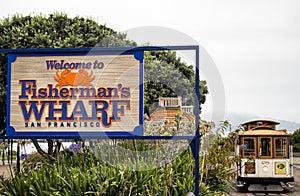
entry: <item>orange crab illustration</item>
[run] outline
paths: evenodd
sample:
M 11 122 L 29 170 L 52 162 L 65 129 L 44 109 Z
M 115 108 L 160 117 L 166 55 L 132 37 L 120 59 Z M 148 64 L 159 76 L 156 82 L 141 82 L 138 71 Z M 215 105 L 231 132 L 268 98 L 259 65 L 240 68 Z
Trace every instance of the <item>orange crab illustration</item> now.
M 73 72 L 69 69 L 62 71 L 60 75 L 58 73 L 58 69 L 56 72 L 56 76 L 54 76 L 54 79 L 58 82 L 55 87 L 59 87 L 71 85 L 72 86 L 76 86 L 81 85 L 87 87 L 91 87 L 95 86 L 90 82 L 93 81 L 95 78 L 95 76 L 93 76 L 93 71 L 91 70 L 90 74 L 85 70 L 80 70 L 77 72 Z

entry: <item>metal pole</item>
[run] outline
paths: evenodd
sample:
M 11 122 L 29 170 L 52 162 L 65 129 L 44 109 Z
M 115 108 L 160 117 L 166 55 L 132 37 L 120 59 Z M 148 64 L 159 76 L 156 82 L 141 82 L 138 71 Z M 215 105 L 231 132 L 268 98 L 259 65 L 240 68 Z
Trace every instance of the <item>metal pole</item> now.
M 200 84 L 199 57 L 199 47 L 197 47 L 195 51 L 196 61 L 196 71 L 195 69 L 196 75 L 195 73 L 196 81 L 195 87 L 196 95 L 196 99 L 195 103 L 196 107 L 196 125 L 195 142 L 194 141 L 195 147 L 195 157 L 194 155 L 195 161 L 195 195 L 198 196 L 199 194 L 199 153 L 200 135 L 200 129 L 199 131 L 200 125 L 200 113 L 199 109 L 200 103 Z
M 199 138 L 197 139 L 196 137 L 195 139 L 195 143 L 194 141 L 195 147 L 195 194 L 196 196 L 199 195 L 199 178 L 200 174 L 199 169 L 199 163 L 200 165 L 199 161 Z
M 13 139 L 11 139 L 11 152 L 10 161 L 12 165 L 13 159 Z
M 18 141 L 17 144 L 17 173 L 20 173 L 20 146 Z
M 2 162 L 4 166 L 5 164 L 5 147 L 2 152 Z M 3 142 L 5 146 L 5 139 L 3 139 Z
M 10 158 L 10 150 L 11 152 L 10 145 L 10 139 L 8 139 L 8 148 L 7 159 L 7 163 L 10 164 L 9 162 Z

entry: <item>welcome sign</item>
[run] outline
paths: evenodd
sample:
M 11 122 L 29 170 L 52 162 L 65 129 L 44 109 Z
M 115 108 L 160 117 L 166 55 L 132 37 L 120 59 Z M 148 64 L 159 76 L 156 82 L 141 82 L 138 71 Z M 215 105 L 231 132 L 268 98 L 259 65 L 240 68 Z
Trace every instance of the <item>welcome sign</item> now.
M 143 51 L 133 51 L 120 54 L 108 53 L 99 54 L 93 53 L 25 53 L 8 54 L 8 91 L 7 124 L 7 135 L 64 135 L 68 136 L 81 134 L 84 135 L 96 135 L 100 134 L 117 135 L 143 135 Z

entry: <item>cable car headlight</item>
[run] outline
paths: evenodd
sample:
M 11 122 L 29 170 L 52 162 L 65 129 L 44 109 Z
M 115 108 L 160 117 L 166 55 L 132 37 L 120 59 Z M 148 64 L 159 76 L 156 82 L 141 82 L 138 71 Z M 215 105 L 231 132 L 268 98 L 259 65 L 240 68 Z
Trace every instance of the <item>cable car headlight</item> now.
M 263 170 L 264 172 L 268 172 L 268 166 L 263 166 Z

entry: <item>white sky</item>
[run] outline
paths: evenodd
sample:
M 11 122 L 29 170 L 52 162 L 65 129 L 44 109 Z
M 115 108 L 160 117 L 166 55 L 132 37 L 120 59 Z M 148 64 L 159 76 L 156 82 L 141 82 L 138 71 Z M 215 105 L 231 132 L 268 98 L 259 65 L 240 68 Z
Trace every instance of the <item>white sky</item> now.
M 300 1 L 296 0 L 210 0 L 203 1 L 199 0 L 174 1 L 174 0 L 129 1 L 69 0 L 6 0 L 1 2 L 0 19 L 18 13 L 23 15 L 32 14 L 49 14 L 56 11 L 67 13 L 69 17 L 78 16 L 91 17 L 99 22 L 117 31 L 122 31 L 143 26 L 160 26 L 175 29 L 190 36 L 199 42 L 207 51 L 214 61 L 221 75 L 225 89 L 227 113 L 235 112 L 255 115 L 263 117 L 294 121 L 300 123 L 300 76 L 300 27 Z M 211 104 L 208 100 L 207 106 L 203 108 L 208 110 Z

